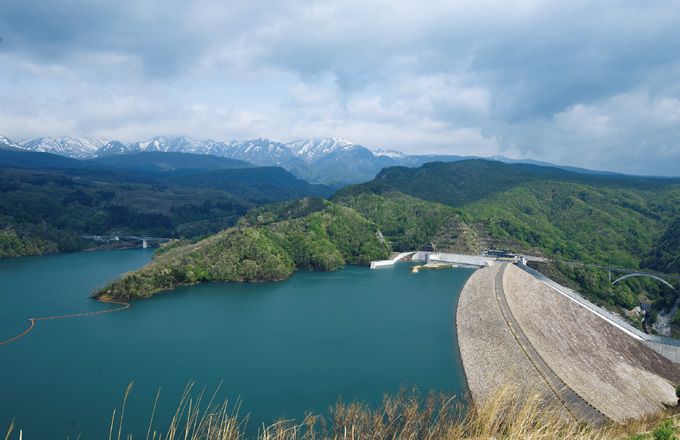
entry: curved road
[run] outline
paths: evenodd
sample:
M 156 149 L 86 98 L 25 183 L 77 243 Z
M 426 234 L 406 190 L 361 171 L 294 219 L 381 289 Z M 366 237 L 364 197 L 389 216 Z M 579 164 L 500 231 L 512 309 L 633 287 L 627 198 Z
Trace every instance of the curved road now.
M 518 343 L 538 372 L 545 381 L 548 386 L 562 403 L 568 411 L 576 420 L 588 423 L 597 427 L 601 427 L 608 419 L 574 392 L 557 376 L 554 373 L 534 348 L 526 337 L 509 309 L 503 289 L 503 274 L 508 263 L 503 263 L 496 273 L 495 288 L 497 301 L 506 322 Z

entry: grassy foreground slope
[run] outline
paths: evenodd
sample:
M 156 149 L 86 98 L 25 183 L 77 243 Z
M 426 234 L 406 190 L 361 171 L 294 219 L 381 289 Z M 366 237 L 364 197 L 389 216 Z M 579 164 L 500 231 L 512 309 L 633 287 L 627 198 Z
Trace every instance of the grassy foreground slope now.
M 639 420 L 632 420 L 622 424 L 614 424 L 598 429 L 563 418 L 563 407 L 548 404 L 536 394 L 518 400 L 519 389 L 513 386 L 504 386 L 485 401 L 479 402 L 440 393 L 421 394 L 415 389 L 409 390 L 403 389 L 396 395 L 385 395 L 381 404 L 377 408 L 361 402 L 347 403 L 341 400 L 329 408 L 328 414 L 309 414 L 302 420 L 283 419 L 261 427 L 256 436 L 248 436 L 246 428 L 249 417 L 238 414 L 239 406 L 226 401 L 218 402 L 211 401 L 206 407 L 205 390 L 193 395 L 191 383 L 178 405 L 177 415 L 167 427 L 165 439 L 214 440 L 335 440 L 342 439 L 477 440 L 497 439 L 510 440 L 539 440 L 552 439 L 575 440 L 641 440 L 672 439 L 680 430 L 677 426 L 677 406 Z M 128 433 L 122 421 L 112 420 L 109 430 L 126 432 L 126 438 L 133 438 L 133 432 Z M 137 432 L 135 438 L 144 436 L 144 432 Z M 7 437 L 14 430 L 11 425 Z
M 258 208 L 252 211 L 235 226 L 194 244 L 178 241 L 159 249 L 151 262 L 139 270 L 125 274 L 118 280 L 96 292 L 94 296 L 98 298 L 128 300 L 151 296 L 161 290 L 204 282 L 217 282 L 238 281 L 243 282 L 274 281 L 286 279 L 297 269 L 331 271 L 345 264 L 367 264 L 372 260 L 386 258 L 389 254 L 389 246 L 380 240 L 377 227 L 352 210 L 318 198 L 306 198 L 294 202 Z

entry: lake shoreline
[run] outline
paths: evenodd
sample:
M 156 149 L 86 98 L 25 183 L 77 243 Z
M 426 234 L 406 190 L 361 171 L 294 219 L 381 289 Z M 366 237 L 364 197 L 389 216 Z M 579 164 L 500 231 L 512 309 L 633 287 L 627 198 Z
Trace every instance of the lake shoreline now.
M 284 416 L 302 421 L 306 412 L 322 414 L 342 396 L 344 402 L 358 400 L 377 407 L 385 393 L 396 396 L 401 386 L 416 387 L 424 394 L 430 390 L 461 396 L 463 379 L 452 329 L 455 298 L 472 271 L 440 271 L 411 276 L 406 264 L 377 271 L 349 265 L 335 272 L 297 271 L 286 283 L 211 283 L 182 287 L 149 300 L 136 302 L 125 311 L 41 322 L 28 335 L 1 347 L 0 360 L 5 374 L 0 384 L 7 397 L 0 402 L 0 417 L 8 423 L 16 416 L 17 429 L 31 430 L 33 438 L 69 437 L 106 438 L 111 420 L 111 409 L 119 405 L 130 382 L 135 384 L 127 404 L 124 430 L 144 437 L 159 386 L 163 389 L 153 429 L 161 429 L 177 408 L 174 396 L 180 396 L 189 380 L 209 390 L 224 381 L 219 395 L 232 402 L 241 397 L 243 414 L 251 414 L 247 435 L 254 438 L 257 428 Z M 74 253 L 0 262 L 4 299 L 0 311 L 0 334 L 12 337 L 27 329 L 25 318 L 97 312 L 111 307 L 87 298 L 90 287 L 120 273 L 142 266 L 151 256 L 150 249 L 115 252 Z

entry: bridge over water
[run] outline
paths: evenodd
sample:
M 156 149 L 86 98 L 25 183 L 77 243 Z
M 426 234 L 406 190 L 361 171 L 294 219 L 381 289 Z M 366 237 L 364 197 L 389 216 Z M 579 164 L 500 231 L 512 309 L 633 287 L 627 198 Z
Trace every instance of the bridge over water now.
M 675 287 L 665 280 L 663 278 L 675 279 L 680 280 L 680 275 L 674 275 L 633 270 L 623 269 L 603 266 L 593 265 L 588 266 L 606 270 L 607 270 L 609 275 L 609 280 L 614 284 L 624 279 L 634 276 L 645 276 L 653 278 L 658 280 L 675 290 Z M 626 274 L 612 281 L 612 272 L 617 272 Z
M 609 280 L 614 284 L 627 278 L 634 276 L 644 276 L 653 278 L 658 280 L 675 290 L 675 287 L 665 280 L 663 278 L 670 279 L 680 280 L 680 275 L 675 275 L 642 271 L 638 270 L 625 269 L 589 264 L 584 265 L 586 266 L 596 268 L 608 271 Z M 624 273 L 624 275 L 612 281 L 612 272 Z M 564 262 L 565 264 L 572 265 L 578 264 L 573 262 Z

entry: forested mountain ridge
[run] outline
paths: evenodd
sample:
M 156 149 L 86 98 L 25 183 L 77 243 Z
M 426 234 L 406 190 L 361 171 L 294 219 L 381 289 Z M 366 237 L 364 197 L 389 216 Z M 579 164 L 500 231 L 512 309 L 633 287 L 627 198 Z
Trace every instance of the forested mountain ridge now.
M 611 307 L 616 311 L 626 313 L 641 304 L 648 309 L 647 316 L 651 325 L 657 313 L 670 310 L 678 297 L 677 292 L 650 279 L 632 277 L 613 286 L 605 271 L 589 268 L 586 264 L 594 264 L 669 273 L 680 273 L 680 185 L 676 179 L 660 179 L 619 176 L 597 176 L 578 174 L 552 168 L 527 165 L 508 165 L 495 162 L 473 160 L 453 163 L 431 163 L 415 169 L 392 167 L 382 170 L 373 181 L 343 188 L 331 197 L 334 202 L 352 207 L 379 226 L 395 250 L 408 250 L 412 243 L 402 241 L 406 236 L 418 236 L 421 245 L 427 242 L 438 251 L 477 254 L 484 248 L 507 249 L 519 253 L 548 257 L 557 262 L 551 267 L 540 267 L 551 276 L 578 290 L 597 303 Z M 577 265 L 560 264 L 561 260 L 576 261 Z M 634 323 L 641 324 L 641 317 L 632 317 Z M 680 315 L 674 319 L 680 327 Z
M 437 161 L 450 162 L 479 158 L 474 156 L 438 155 L 409 155 L 386 148 L 377 148 L 360 145 L 339 137 L 307 139 L 284 143 L 263 138 L 247 140 L 219 141 L 194 139 L 186 136 L 157 136 L 142 142 L 124 143 L 99 139 L 63 136 L 31 139 L 14 142 L 0 135 L 0 149 L 4 145 L 12 147 L 52 153 L 80 159 L 96 157 L 107 160 L 112 156 L 119 156 L 123 160 L 140 153 L 188 153 L 235 159 L 248 162 L 258 166 L 279 166 L 291 172 L 298 178 L 314 183 L 329 184 L 337 187 L 349 184 L 364 182 L 373 178 L 383 168 L 393 166 L 419 167 L 424 164 Z M 506 163 L 518 164 L 523 163 L 555 168 L 584 174 L 616 176 L 615 173 L 549 164 L 528 159 L 511 159 L 501 156 L 495 156 L 484 159 Z
M 647 257 L 680 214 L 680 185 L 676 180 L 591 176 L 551 168 L 523 165 L 509 165 L 485 160 L 471 160 L 449 163 L 431 163 L 415 169 L 396 167 L 385 168 L 373 181 L 343 188 L 334 194 L 330 200 L 351 206 L 379 224 L 381 219 L 376 212 L 376 206 L 404 196 L 454 208 L 469 227 L 475 230 L 484 247 L 493 247 L 502 242 L 519 252 L 534 248 L 546 254 L 572 260 L 637 268 L 642 264 L 652 269 L 655 263 Z M 369 195 L 381 196 L 368 205 L 364 202 Z M 429 237 L 436 241 L 437 233 Z
M 558 168 L 525 164 L 507 164 L 495 161 L 479 159 L 451 162 L 429 162 L 417 168 L 394 166 L 385 168 L 378 173 L 373 181 L 343 189 L 343 191 L 363 191 L 363 185 L 375 185 L 382 183 L 411 196 L 455 207 L 462 207 L 474 202 L 528 183 L 548 181 L 582 184 L 597 187 L 626 188 L 648 190 L 662 189 L 675 184 L 680 184 L 680 178 L 661 178 L 619 175 L 596 175 L 571 172 Z
M 78 160 L 42 152 L 33 152 L 6 147 L 0 149 L 0 258 L 80 250 L 97 246 L 97 242 L 82 238 L 88 235 L 140 235 L 169 238 L 176 237 L 194 238 L 209 235 L 231 226 L 249 209 L 259 204 L 290 200 L 311 195 L 329 196 L 333 189 L 322 185 L 312 185 L 295 177 L 289 172 L 277 167 L 260 168 L 247 163 L 230 159 L 183 153 L 139 153 L 123 159 L 119 155 L 99 162 Z
M 147 172 L 159 172 L 172 173 L 178 171 L 183 174 L 193 171 L 204 171 L 220 169 L 252 168 L 256 166 L 246 161 L 201 154 L 170 152 L 156 152 L 152 151 L 126 154 L 110 154 L 82 162 L 92 167 L 110 167 Z
M 319 198 L 305 198 L 294 202 L 261 207 L 253 210 L 235 226 L 196 243 L 178 241 L 161 247 L 156 253 L 152 261 L 141 269 L 127 274 L 95 293 L 95 297 L 107 299 L 128 300 L 151 296 L 161 290 L 203 282 L 248 281 L 274 281 L 286 279 L 296 270 L 335 270 L 346 264 L 367 264 L 372 260 L 386 258 L 389 254 L 389 246 L 381 240 L 379 232 L 375 224 L 366 220 L 354 211 Z
M 96 246 L 96 242 L 82 238 L 89 235 L 140 235 L 156 237 L 194 236 L 209 235 L 236 223 L 239 217 L 256 204 L 221 191 L 201 189 L 174 188 L 159 184 L 99 182 L 52 172 L 0 169 L 0 258 L 73 251 Z

